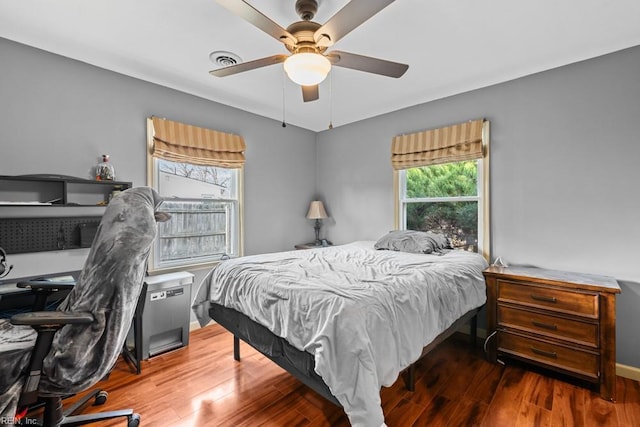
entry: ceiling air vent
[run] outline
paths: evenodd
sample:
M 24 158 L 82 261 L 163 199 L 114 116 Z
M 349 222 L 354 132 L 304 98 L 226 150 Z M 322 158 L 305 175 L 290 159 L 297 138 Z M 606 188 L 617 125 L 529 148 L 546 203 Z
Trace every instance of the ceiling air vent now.
M 225 51 L 214 51 L 209 54 L 210 60 L 215 64 L 220 67 L 224 67 L 234 65 L 242 62 L 241 58 L 237 55 L 233 53 Z

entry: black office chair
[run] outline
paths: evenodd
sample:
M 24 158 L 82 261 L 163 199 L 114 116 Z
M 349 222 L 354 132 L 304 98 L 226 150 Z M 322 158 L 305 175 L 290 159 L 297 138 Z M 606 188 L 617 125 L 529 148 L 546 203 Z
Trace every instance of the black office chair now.
M 149 187 L 137 187 L 126 191 L 113 198 L 105 211 L 86 262 L 76 284 L 56 311 L 23 313 L 13 316 L 10 321 L 0 321 L 0 423 L 11 425 L 18 422 L 15 414 L 24 415 L 19 411 L 40 400 L 45 402 L 42 422 L 43 426 L 80 425 L 118 417 L 126 417 L 130 427 L 139 425 L 139 417 L 132 409 L 74 416 L 62 411 L 62 398 L 88 389 L 108 374 L 120 354 L 131 323 L 143 283 L 147 260 L 156 232 L 156 220 L 168 220 L 168 215 L 156 211 L 162 199 Z

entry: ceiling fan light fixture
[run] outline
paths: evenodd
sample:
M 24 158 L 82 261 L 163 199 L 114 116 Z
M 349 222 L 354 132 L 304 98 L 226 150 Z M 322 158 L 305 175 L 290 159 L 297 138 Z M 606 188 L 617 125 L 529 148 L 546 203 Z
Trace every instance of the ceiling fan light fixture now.
M 291 55 L 284 61 L 284 68 L 289 78 L 294 82 L 303 86 L 313 86 L 322 82 L 326 77 L 330 71 L 331 67 L 331 62 L 324 56 L 317 53 L 304 52 Z

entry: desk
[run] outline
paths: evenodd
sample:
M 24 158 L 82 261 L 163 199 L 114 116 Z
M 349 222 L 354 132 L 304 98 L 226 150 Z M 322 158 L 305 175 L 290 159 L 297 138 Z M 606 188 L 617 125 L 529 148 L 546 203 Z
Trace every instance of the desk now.
M 40 279 L 51 281 L 53 283 L 57 281 L 74 281 L 79 273 L 78 271 L 71 272 L 57 273 L 47 276 L 37 276 L 6 280 L 0 282 L 0 318 L 7 318 L 16 313 L 33 310 L 37 298 L 36 294 L 27 288 L 21 288 L 17 286 L 17 283 L 31 280 Z M 46 300 L 40 303 L 43 306 L 48 306 L 49 309 L 55 308 L 56 303 L 64 298 L 68 294 L 69 290 L 59 290 L 47 295 Z

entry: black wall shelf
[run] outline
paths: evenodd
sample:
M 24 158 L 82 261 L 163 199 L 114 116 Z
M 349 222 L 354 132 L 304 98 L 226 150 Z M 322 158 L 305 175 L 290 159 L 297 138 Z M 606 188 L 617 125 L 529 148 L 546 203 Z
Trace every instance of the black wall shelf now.
M 0 175 L 0 233 L 0 246 L 9 254 L 74 249 L 90 246 L 101 218 L 101 210 L 96 211 L 95 206 L 106 206 L 114 192 L 125 190 L 132 187 L 132 183 L 124 181 L 96 181 L 61 175 L 40 174 L 36 175 L 6 176 Z M 34 206 L 41 207 L 67 207 L 68 210 L 58 212 L 65 216 L 51 216 L 43 211 L 30 209 Z M 71 215 L 66 215 L 70 208 Z M 27 216 L 25 209 L 30 212 Z
M 96 181 L 61 175 L 53 175 L 44 174 L 40 175 L 0 176 L 0 206 L 99 206 L 107 203 L 112 192 L 131 188 L 132 183 L 123 181 Z

